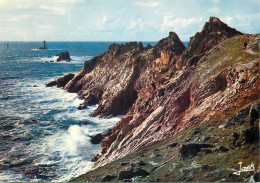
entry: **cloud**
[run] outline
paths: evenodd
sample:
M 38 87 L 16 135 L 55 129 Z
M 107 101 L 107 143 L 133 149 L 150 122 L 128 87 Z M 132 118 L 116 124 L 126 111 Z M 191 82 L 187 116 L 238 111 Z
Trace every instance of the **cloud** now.
M 17 4 L 15 8 L 18 9 L 28 9 L 32 8 L 32 5 L 30 4 Z
M 233 19 L 233 17 L 225 17 L 221 18 L 222 21 L 228 24 L 231 24 L 231 22 Z
M 174 20 L 173 16 L 164 16 L 163 20 L 162 29 L 162 30 L 166 30 L 171 29 L 180 30 L 188 28 L 189 26 L 203 22 L 203 18 L 199 17 L 201 18 L 186 18 L 188 19 L 182 18 L 175 18 Z
M 103 17 L 99 19 L 93 24 L 88 26 L 90 29 L 98 31 L 107 31 L 114 30 L 120 27 L 119 19 L 116 18 L 108 15 L 104 15 Z
M 211 8 L 206 12 L 211 13 L 217 14 L 221 12 L 221 10 L 217 7 L 213 7 L 215 8 Z
M 31 15 L 27 14 L 24 15 L 16 16 L 5 19 L 9 22 L 15 22 L 24 20 L 28 20 L 26 19 L 33 17 Z
M 84 0 L 60 0 L 57 2 L 62 3 L 84 3 Z
M 147 7 L 157 7 L 159 4 L 159 2 L 155 2 L 151 1 L 144 2 L 138 1 L 140 2 L 136 2 L 135 1 L 134 6 Z
M 54 14 L 61 15 L 65 14 L 66 10 L 62 8 L 58 7 L 53 7 L 55 6 L 51 7 L 53 6 L 40 5 L 40 7 L 41 9 L 49 11 L 48 13 L 50 14 Z
M 126 29 L 128 33 L 133 34 L 134 34 L 138 32 L 142 32 L 144 34 L 151 31 L 155 31 L 153 30 L 156 29 L 156 26 L 155 22 L 149 21 L 143 21 L 142 18 L 138 18 L 137 20 L 132 21 L 126 25 Z
M 217 3 L 219 3 L 219 0 L 212 0 L 212 2 Z

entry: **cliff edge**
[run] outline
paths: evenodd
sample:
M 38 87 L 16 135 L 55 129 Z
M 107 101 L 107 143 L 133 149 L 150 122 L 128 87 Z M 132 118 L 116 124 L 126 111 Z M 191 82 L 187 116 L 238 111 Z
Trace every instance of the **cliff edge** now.
M 228 126 L 233 129 L 225 133 L 236 133 L 241 127 L 232 119 L 244 109 L 248 110 L 244 115 L 247 130 L 254 129 L 252 133 L 256 133 L 254 142 L 248 142 L 244 136 L 241 140 L 240 145 L 231 144 L 227 149 L 241 148 L 241 146 L 259 142 L 259 122 L 258 118 L 249 124 L 248 117 L 253 109 L 259 114 L 259 91 L 259 66 L 260 56 L 259 49 L 260 39 L 259 35 L 244 34 L 229 26 L 215 17 L 210 17 L 209 21 L 205 23 L 203 29 L 192 37 L 186 49 L 176 33 L 170 32 L 168 37 L 161 40 L 153 47 L 143 47 L 142 43 L 132 42 L 125 45 L 112 44 L 106 52 L 85 63 L 81 71 L 72 78 L 63 88 L 71 92 L 77 92 L 81 98 L 85 100 L 84 104 L 79 108 L 83 109 L 89 105 L 100 103 L 92 115 L 96 116 L 107 117 L 121 114 L 125 115 L 112 130 L 112 134 L 102 141 L 101 154 L 97 155 L 94 169 L 107 165 L 128 155 L 134 154 L 159 142 L 165 142 L 173 138 L 179 145 L 177 150 L 185 160 L 190 145 L 186 143 L 195 140 L 194 136 L 188 137 L 187 132 L 194 128 L 207 125 L 207 130 L 221 124 Z M 194 146 L 193 149 L 198 149 L 194 156 L 188 158 L 194 158 L 201 149 L 210 147 L 222 146 L 220 142 L 200 141 L 204 145 Z M 248 43 L 248 47 L 244 49 L 244 42 Z M 243 136 L 238 133 L 237 141 Z M 183 137 L 191 139 L 186 141 Z M 202 135 L 201 130 L 197 135 Z M 173 155 L 171 161 L 175 161 Z M 255 166 L 259 166 L 258 160 Z M 258 150 L 257 145 L 254 152 Z M 227 143 L 222 139 L 223 144 Z

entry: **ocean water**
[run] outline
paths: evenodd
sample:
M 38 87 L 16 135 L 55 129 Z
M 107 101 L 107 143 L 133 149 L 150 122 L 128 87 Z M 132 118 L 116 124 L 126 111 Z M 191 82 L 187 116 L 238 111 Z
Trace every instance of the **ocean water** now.
M 122 117 L 120 116 L 109 119 L 102 119 L 89 117 L 89 113 L 93 112 L 98 106 L 91 106 L 84 110 L 78 110 L 77 108 L 83 101 L 79 99 L 75 93 L 69 93 L 61 89 L 55 87 L 49 88 L 45 87 L 45 84 L 68 73 L 76 73 L 80 71 L 85 61 L 92 58 L 97 55 L 102 53 L 108 49 L 110 42 L 47 42 L 48 50 L 37 50 L 43 44 L 39 42 L 0 42 L 0 182 L 29 181 L 47 181 L 64 182 L 87 172 L 91 168 L 93 164 L 90 160 L 100 149 L 100 145 L 91 145 L 89 136 L 106 130 L 113 127 L 117 121 Z M 59 62 L 48 63 L 45 61 L 55 60 L 57 54 L 65 50 L 69 51 L 71 55 L 72 61 L 68 62 L 63 61 Z M 9 43 L 9 49 L 6 48 Z
M 47 42 L 48 50 L 37 50 L 43 44 L 40 42 L 0 42 L 0 182 L 14 182 L 18 181 L 27 182 L 36 182 L 40 181 L 57 182 L 63 182 L 68 181 L 90 170 L 93 165 L 91 161 L 94 155 L 100 151 L 100 145 L 95 145 L 91 144 L 89 135 L 93 135 L 104 131 L 113 127 L 122 116 L 119 116 L 108 119 L 101 119 L 89 116 L 99 105 L 91 106 L 84 110 L 78 110 L 77 108 L 82 102 L 75 93 L 69 93 L 59 88 L 55 87 L 47 88 L 45 84 L 68 73 L 76 73 L 80 71 L 85 61 L 90 59 L 106 51 L 112 42 Z M 62 61 L 57 63 L 55 55 L 63 51 L 69 51 L 72 59 L 71 62 Z M 145 47 L 149 43 L 143 43 Z M 54 60 L 54 62 L 46 62 L 46 61 Z M 155 41 L 149 44 L 154 45 Z M 9 49 L 6 48 L 9 43 Z

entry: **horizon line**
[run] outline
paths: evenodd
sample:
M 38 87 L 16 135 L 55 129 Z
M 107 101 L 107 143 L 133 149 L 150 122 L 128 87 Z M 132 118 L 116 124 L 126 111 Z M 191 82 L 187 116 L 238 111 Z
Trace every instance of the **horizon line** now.
M 49 42 L 157 42 L 160 40 L 156 41 L 46 41 L 45 39 L 46 43 Z M 41 41 L 6 41 L 0 40 L 0 42 L 43 42 L 43 40 Z M 181 41 L 184 42 L 190 42 L 188 41 Z

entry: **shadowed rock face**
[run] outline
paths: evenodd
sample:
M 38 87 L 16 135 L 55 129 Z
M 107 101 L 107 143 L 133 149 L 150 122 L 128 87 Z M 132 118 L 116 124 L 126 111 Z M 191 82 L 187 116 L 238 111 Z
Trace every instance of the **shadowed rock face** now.
M 169 36 L 161 40 L 153 47 L 144 48 L 141 43 L 133 42 L 124 45 L 112 44 L 108 51 L 86 62 L 82 70 L 71 79 L 63 88 L 71 92 L 77 92 L 81 98 L 85 100 L 84 106 L 100 103 L 99 108 L 91 115 L 109 116 L 125 114 L 112 130 L 112 135 L 102 140 L 102 154 L 96 162 L 95 167 L 98 167 L 120 158 L 156 141 L 166 139 L 197 124 L 201 123 L 206 119 L 210 119 L 230 109 L 250 103 L 258 98 L 258 83 L 256 82 L 259 77 L 257 73 L 259 58 L 255 52 L 244 64 L 238 59 L 234 60 L 234 55 L 227 57 L 221 54 L 232 41 L 240 44 L 240 40 L 246 39 L 245 35 L 228 26 L 215 17 L 211 17 L 202 30 L 191 39 L 187 50 L 179 39 L 176 33 L 170 32 Z M 260 42 L 258 38 L 251 36 L 251 40 Z M 239 46 L 233 52 L 241 50 Z M 243 50 L 243 42 L 240 46 Z
M 71 92 L 78 92 L 81 98 L 85 99 L 84 105 L 90 105 L 98 103 L 100 104 L 97 110 L 91 115 L 111 116 L 123 114 L 126 114 L 129 109 L 142 94 L 149 95 L 146 91 L 151 90 L 156 91 L 158 77 L 156 74 L 158 69 L 165 68 L 169 65 L 173 59 L 177 59 L 185 49 L 185 47 L 176 34 L 171 32 L 168 37 L 163 39 L 154 47 L 143 48 L 142 43 L 132 42 L 128 43 L 125 45 L 113 44 L 109 47 L 108 51 L 99 56 L 98 56 L 91 60 L 86 62 L 83 68 L 64 88 Z

